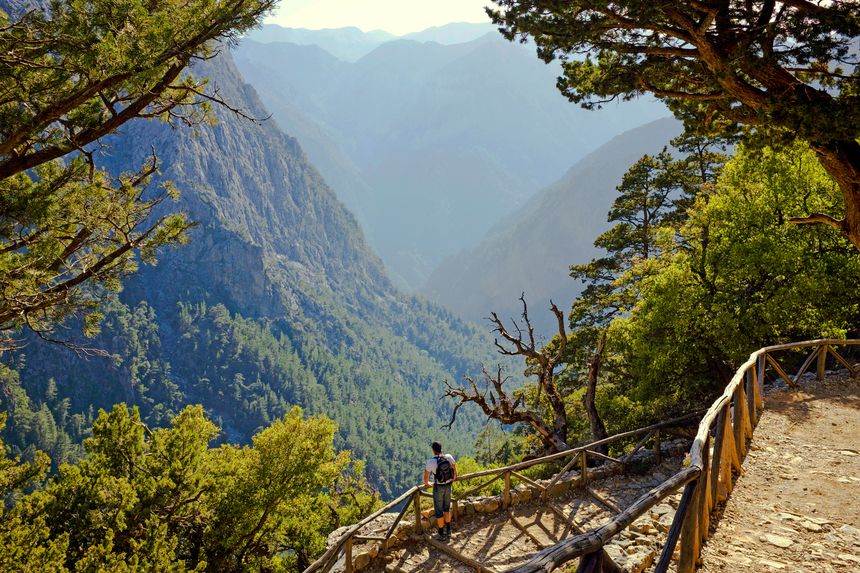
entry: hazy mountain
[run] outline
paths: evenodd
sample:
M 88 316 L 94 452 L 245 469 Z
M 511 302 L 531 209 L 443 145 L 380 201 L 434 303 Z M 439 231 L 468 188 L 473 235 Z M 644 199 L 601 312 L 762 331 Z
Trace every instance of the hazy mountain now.
M 265 24 L 258 29 L 251 31 L 247 37 L 251 40 L 261 42 L 286 42 L 307 46 L 313 45 L 318 46 L 340 59 L 346 61 L 355 61 L 385 42 L 397 38 L 393 34 L 380 30 L 365 32 L 355 27 L 348 27 L 332 29 L 321 29 L 317 30 L 285 27 L 274 24 Z
M 163 177 L 174 182 L 183 193 L 179 207 L 200 223 L 188 246 L 164 252 L 157 267 L 145 267 L 128 281 L 119 301 L 110 302 L 102 334 L 91 344 L 108 350 L 115 358 L 83 358 L 52 345 L 34 344 L 25 349 L 26 361 L 12 358 L 35 410 L 50 408 L 59 427 L 78 438 L 97 408 L 124 401 L 138 405 L 150 423 L 164 423 L 185 404 L 199 402 L 220 422 L 229 440 L 242 442 L 296 404 L 311 414 L 327 414 L 340 424 L 338 446 L 350 448 L 368 461 L 368 475 L 387 495 L 415 481 L 417 466 L 431 440 L 440 437 L 461 453 L 470 446 L 478 420 L 467 412 L 456 432 L 440 432 L 452 405 L 440 399 L 442 381 L 476 371 L 480 354 L 490 355 L 490 346 L 472 327 L 422 299 L 401 294 L 391 285 L 381 262 L 368 247 L 356 221 L 308 161 L 296 140 L 283 134 L 272 120 L 258 125 L 218 109 L 218 126 L 176 130 L 158 122 L 136 121 L 111 140 L 102 161 L 114 172 L 138 168 L 153 145 L 160 155 Z M 243 83 L 228 54 L 193 70 L 207 77 L 223 98 L 257 118 L 269 115 L 251 87 Z
M 559 68 L 541 63 L 528 47 L 508 42 L 495 32 L 468 42 L 449 45 L 400 39 L 385 42 L 355 63 L 339 61 L 319 49 L 287 43 L 243 42 L 236 53 L 237 64 L 281 125 L 296 136 L 335 191 L 358 216 L 370 242 L 400 283 L 417 287 L 444 258 L 476 244 L 492 225 L 524 203 L 533 192 L 549 184 L 579 158 L 616 134 L 666 114 L 662 105 L 646 100 L 611 106 L 600 112 L 588 112 L 566 101 L 554 87 Z
M 266 24 L 246 35 L 249 40 L 264 43 L 289 43 L 305 46 L 317 46 L 343 61 L 354 62 L 370 52 L 383 43 L 401 38 L 424 42 L 434 42 L 445 45 L 469 42 L 496 30 L 491 23 L 451 23 L 400 36 L 395 35 L 382 30 L 376 30 L 365 32 L 355 27 L 324 29 L 291 28 L 273 24 Z
M 404 35 L 403 38 L 422 42 L 435 42 L 447 45 L 468 42 L 476 39 L 489 33 L 497 33 L 497 27 L 490 23 L 469 23 L 461 22 L 432 27 L 425 30 Z
M 552 316 L 544 310 L 552 299 L 563 307 L 569 305 L 581 287 L 568 276 L 569 265 L 586 262 L 598 254 L 592 243 L 599 233 L 608 228 L 607 214 L 616 194 L 615 188 L 628 168 L 644 154 L 658 152 L 682 131 L 680 122 L 666 117 L 617 136 L 575 164 L 560 180 L 538 193 L 521 209 L 493 227 L 480 244 L 444 261 L 431 275 L 422 292 L 469 319 L 480 320 L 494 310 L 502 316 L 519 316 L 518 298 L 523 291 L 532 307 L 532 315 L 544 333 L 552 334 Z

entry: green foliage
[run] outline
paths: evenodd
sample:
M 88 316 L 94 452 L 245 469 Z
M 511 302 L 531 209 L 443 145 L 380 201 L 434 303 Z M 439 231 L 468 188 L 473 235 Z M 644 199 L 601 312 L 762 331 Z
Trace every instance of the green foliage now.
M 503 466 L 512 464 L 519 460 L 523 453 L 521 440 L 511 433 L 506 431 L 495 421 L 489 420 L 477 437 L 473 449 L 475 453 L 475 459 L 478 463 L 483 465 L 498 464 Z
M 451 405 L 439 402 L 439 381 L 450 377 L 448 368 L 466 368 L 466 353 L 451 346 L 465 335 L 454 320 L 436 352 L 447 364 L 385 329 L 350 319 L 344 338 L 337 342 L 329 339 L 334 328 L 311 321 L 285 322 L 246 318 L 229 312 L 224 305 L 179 303 L 176 313 L 160 318 L 146 302 L 131 309 L 114 299 L 104 303 L 103 333 L 93 343 L 109 352 L 112 357 L 83 359 L 53 345 L 33 344 L 8 365 L 20 372 L 21 382 L 14 376 L 15 407 L 0 394 L 0 407 L 8 406 L 14 423 L 5 436 L 22 456 L 36 447 L 60 456 L 59 461 L 75 461 L 81 457 L 77 447 L 93 420 L 92 407 L 109 408 L 120 401 L 138 405 L 143 419 L 153 427 L 166 425 L 188 403 L 200 402 L 224 430 L 226 441 L 243 443 L 300 404 L 309 413 L 326 415 L 340 422 L 335 444 L 352 450 L 367 463 L 367 478 L 388 498 L 417 481 L 428 444 L 439 438 L 457 455 L 468 452 L 479 422 L 473 412 L 465 411 L 456 430 L 442 434 L 438 428 L 449 420 Z M 416 323 L 410 327 L 403 318 L 396 319 L 415 331 L 403 333 L 423 346 L 432 342 L 429 329 L 421 328 L 421 320 L 433 320 L 432 308 L 415 307 Z M 37 423 L 50 427 L 50 432 L 24 431 Z
M 43 8 L 10 15 L 0 9 L 0 82 L 4 87 L 0 107 L 0 329 L 0 350 L 17 344 L 10 332 L 26 327 L 45 337 L 71 314 L 86 315 L 81 327 L 90 336 L 98 333 L 98 302 L 108 293 L 119 291 L 121 280 L 136 270 L 139 261 L 153 263 L 159 247 L 183 242 L 190 223 L 180 213 L 153 215 L 166 197 L 176 198 L 175 188 L 163 181 L 156 192 L 146 188 L 158 165 L 154 154 L 137 172 L 111 177 L 96 164 L 93 144 L 134 118 L 159 118 L 187 125 L 201 121 L 205 103 L 214 98 L 202 92 L 205 84 L 182 72 L 193 59 L 212 55 L 215 40 L 231 40 L 254 25 L 273 5 L 267 0 L 236 3 L 210 0 L 144 2 L 140 1 L 55 0 Z
M 170 215 L 149 221 L 152 212 L 167 196 L 161 192 L 149 200 L 143 197 L 150 173 L 127 174 L 114 181 L 99 171 L 92 171 L 82 155 L 64 164 L 58 161 L 41 164 L 30 173 L 18 173 L 0 181 L 0 241 L 3 247 L 0 251 L 0 331 L 28 328 L 40 333 L 49 333 L 72 313 L 88 313 L 82 329 L 88 336 L 98 333 L 98 304 L 108 293 L 118 291 L 122 279 L 137 269 L 138 259 L 154 263 L 154 253 L 161 246 L 184 242 L 188 223 L 182 215 Z M 4 344 L 8 347 L 15 344 L 11 339 Z
M 569 442 L 586 441 L 592 433 L 585 406 L 588 366 L 602 331 L 608 335 L 594 397 L 598 411 L 612 434 L 678 415 L 708 404 L 752 351 L 769 344 L 822 337 L 842 338 L 860 326 L 860 298 L 855 287 L 860 279 L 860 259 L 846 238 L 834 228 L 792 224 L 791 219 L 811 211 L 833 216 L 842 209 L 840 190 L 808 146 L 800 143 L 780 148 L 739 146 L 730 161 L 711 142 L 691 135 L 672 142 L 686 155 L 680 159 L 645 157 L 632 167 L 619 189 L 621 194 L 609 215 L 618 225 L 597 240 L 608 252 L 604 258 L 571 269 L 574 276 L 585 279 L 589 285 L 572 306 L 564 369 L 557 375 L 557 387 L 564 400 Z M 519 390 L 531 402 L 536 401 L 537 387 L 531 384 Z M 560 343 L 557 336 L 543 351 L 554 352 Z M 481 439 L 493 443 L 489 429 Z
M 758 347 L 776 342 L 833 336 L 841 337 L 860 323 L 860 301 L 855 290 L 860 278 L 860 261 L 848 242 L 831 228 L 791 225 L 788 218 L 811 209 L 831 214 L 841 208 L 839 192 L 807 147 L 799 144 L 786 149 L 752 151 L 742 147 L 727 165 L 713 193 L 701 195 L 688 213 L 689 219 L 681 228 L 678 242 L 667 236 L 663 255 L 633 267 L 622 280 L 635 289 L 637 302 L 629 314 L 615 319 L 609 332 L 613 352 L 619 361 L 619 370 L 630 375 L 613 378 L 604 411 L 640 419 L 681 411 L 707 400 L 728 380 L 736 366 Z
M 0 424 L 0 436 L 5 436 L 8 440 L 7 448 L 13 455 L 29 460 L 37 460 L 43 451 L 49 457 L 55 471 L 60 464 L 79 460 L 83 452 L 80 442 L 83 438 L 83 429 L 90 427 L 91 421 L 79 414 L 73 416 L 70 411 L 70 401 L 67 397 L 61 400 L 57 396 L 56 382 L 49 380 L 43 398 L 34 403 L 27 392 L 22 386 L 17 372 L 5 365 L 0 364 L 0 411 L 3 411 L 6 420 L 5 429 Z
M 32 571 L 43 571 L 51 573 L 66 571 L 62 564 L 68 536 L 62 536 L 52 539 L 44 517 L 40 517 L 30 522 L 25 522 L 19 516 L 7 514 L 6 503 L 20 496 L 23 490 L 43 479 L 50 464 L 48 456 L 41 452 L 35 452 L 33 462 L 22 462 L 18 457 L 12 458 L 8 457 L 5 443 L 0 438 L 0 570 L 11 573 L 28 573 Z M 0 431 L 6 426 L 7 418 L 6 413 L 0 413 Z
M 463 457 L 457 460 L 457 471 L 459 476 L 494 468 L 500 467 L 504 464 L 493 463 L 489 464 L 483 464 L 470 457 Z M 465 480 L 458 480 L 454 482 L 452 493 L 455 496 L 459 496 L 475 487 L 490 480 L 494 476 L 486 476 L 473 479 Z M 504 486 L 503 481 L 499 479 L 471 494 L 477 496 L 488 496 L 499 495 L 503 490 Z
M 665 149 L 656 156 L 645 155 L 626 172 L 617 188 L 619 195 L 614 201 L 607 219 L 616 224 L 596 238 L 594 245 L 606 251 L 607 255 L 584 264 L 571 267 L 571 277 L 582 281 L 586 285 L 580 297 L 575 301 L 571 315 L 574 337 L 594 338 L 593 329 L 604 327 L 615 315 L 628 311 L 636 299 L 627 284 L 619 278 L 643 260 L 660 255 L 659 240 L 669 226 L 675 228 L 686 219 L 686 212 L 696 197 L 707 192 L 720 172 L 727 157 L 718 150 L 726 145 L 724 140 L 706 139 L 695 135 L 683 134 L 670 142 L 685 156 L 676 159 Z
M 860 115 L 856 103 L 859 70 L 841 66 L 851 61 L 852 44 L 860 34 L 859 4 L 855 0 L 818 4 L 810 2 L 731 2 L 722 4 L 669 1 L 579 1 L 560 3 L 549 0 L 494 0 L 502 9 L 487 11 L 509 39 L 532 37 L 537 44 L 539 56 L 547 61 L 560 58 L 565 72 L 559 83 L 560 90 L 573 101 L 592 109 L 616 98 L 630 99 L 648 91 L 663 99 L 693 130 L 724 127 L 738 122 L 764 129 L 788 129 L 796 137 L 819 141 L 853 141 L 860 130 Z M 816 84 L 828 86 L 828 91 L 818 90 Z
M 349 452 L 336 452 L 333 443 L 335 424 L 325 417 L 305 418 L 297 407 L 254 437 L 252 447 L 221 446 L 213 449 L 207 446 L 219 431 L 198 406 L 186 407 L 172 421 L 169 428 L 149 429 L 142 421 L 137 410 L 118 405 L 108 414 L 102 410 L 85 445 L 88 456 L 76 466 L 65 464 L 44 489 L 23 497 L 0 523 L 0 534 L 7 543 L 0 552 L 0 564 L 26 553 L 31 563 L 43 563 L 48 571 L 297 571 L 323 550 L 326 534 L 372 509 L 378 501 L 363 479 L 363 465 L 352 460 Z

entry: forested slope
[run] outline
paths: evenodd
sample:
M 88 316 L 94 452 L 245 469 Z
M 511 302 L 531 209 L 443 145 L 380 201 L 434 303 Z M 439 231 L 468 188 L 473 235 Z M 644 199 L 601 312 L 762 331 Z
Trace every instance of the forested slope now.
M 137 122 L 109 141 L 101 159 L 115 172 L 137 168 L 145 160 L 152 144 L 160 156 L 162 177 L 174 181 L 183 194 L 177 206 L 199 223 L 188 246 L 164 252 L 157 267 L 145 267 L 127 282 L 124 292 L 109 304 L 101 334 L 87 345 L 108 350 L 112 357 L 83 357 L 57 346 L 35 341 L 6 362 L 20 373 L 20 386 L 14 372 L 6 372 L 0 408 L 12 411 L 6 435 L 18 449 L 32 444 L 53 452 L 57 463 L 78 453 L 72 444 L 84 434 L 96 408 L 123 401 L 139 405 L 148 423 L 166 423 L 184 404 L 200 402 L 222 426 L 227 440 L 240 443 L 297 404 L 311 413 L 326 413 L 340 424 L 337 446 L 352 448 L 357 457 L 368 459 L 367 476 L 387 495 L 416 479 L 430 439 L 440 438 L 460 452 L 471 445 L 477 418 L 466 416 L 453 434 L 438 430 L 449 416 L 450 404 L 439 400 L 444 381 L 474 370 L 490 347 L 475 328 L 419 298 L 405 296 L 392 287 L 378 258 L 370 251 L 355 220 L 310 165 L 295 140 L 283 134 L 271 119 L 257 124 L 221 108 L 214 110 L 219 124 L 190 132 L 154 122 Z M 210 77 L 210 89 L 253 118 L 269 116 L 251 88 L 243 83 L 228 53 L 195 68 L 193 73 Z

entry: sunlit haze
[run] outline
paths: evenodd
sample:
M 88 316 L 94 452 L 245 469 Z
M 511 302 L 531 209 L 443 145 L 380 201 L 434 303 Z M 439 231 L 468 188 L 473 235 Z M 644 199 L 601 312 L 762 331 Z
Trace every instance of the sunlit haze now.
M 354 26 L 366 31 L 381 29 L 397 35 L 401 35 L 453 22 L 488 22 L 484 7 L 491 4 L 490 0 L 282 0 L 280 6 L 267 22 L 289 27 L 318 29 Z

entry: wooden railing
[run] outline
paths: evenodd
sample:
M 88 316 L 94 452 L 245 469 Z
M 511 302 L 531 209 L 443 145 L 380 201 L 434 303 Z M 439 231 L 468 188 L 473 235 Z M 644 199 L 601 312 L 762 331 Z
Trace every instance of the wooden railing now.
M 796 386 L 797 380 L 816 362 L 818 379 L 823 380 L 827 358 L 832 357 L 855 376 L 858 369 L 834 350 L 834 346 L 860 345 L 860 340 L 838 340 L 824 339 L 765 347 L 755 352 L 740 366 L 720 397 L 711 406 L 700 421 L 697 434 L 691 447 L 689 465 L 637 500 L 607 523 L 594 530 L 569 538 L 539 552 L 523 565 L 512 569 L 507 573 L 528 573 L 547 572 L 577 557 L 581 558 L 578 570 L 598 573 L 616 570 L 602 548 L 615 535 L 662 500 L 684 488 L 666 543 L 656 564 L 655 573 L 666 573 L 679 539 L 681 544 L 676 573 L 695 572 L 703 541 L 707 539 L 711 515 L 717 504 L 727 498 L 733 487 L 733 472 L 739 472 L 747 450 L 747 439 L 751 438 L 763 406 L 763 383 L 766 371 L 769 367 L 790 386 Z M 774 353 L 806 348 L 813 349 L 792 378 L 776 360 Z
M 710 517 L 717 503 L 726 499 L 733 486 L 733 472 L 739 472 L 749 439 L 763 408 L 763 382 L 766 370 L 770 368 L 791 387 L 817 359 L 817 378 L 823 379 L 827 357 L 831 356 L 854 375 L 856 368 L 834 350 L 834 346 L 860 345 L 860 340 L 836 340 L 826 339 L 770 346 L 756 351 L 737 371 L 723 393 L 703 415 L 690 451 L 688 465 L 596 529 L 571 537 L 536 553 L 529 561 L 506 573 L 530 573 L 547 572 L 578 557 L 582 559 L 577 570 L 598 573 L 618 570 L 602 549 L 616 535 L 656 504 L 684 488 L 666 543 L 656 565 L 655 573 L 666 573 L 679 539 L 681 543 L 677 573 L 689 573 L 695 570 L 702 543 L 707 537 Z M 561 452 L 507 466 L 458 476 L 460 482 L 482 478 L 491 478 L 454 497 L 452 512 L 456 517 L 458 502 L 501 479 L 505 481 L 500 503 L 504 509 L 511 502 L 511 480 L 516 479 L 539 489 L 543 498 L 562 477 L 578 465 L 582 486 L 589 480 L 588 457 L 622 465 L 651 440 L 659 457 L 661 430 L 678 426 L 703 414 L 699 411 L 683 417 L 627 432 Z M 424 486 L 414 486 L 373 513 L 347 529 L 304 573 L 327 573 L 342 557 L 346 573 L 353 572 L 352 550 L 355 542 L 378 541 L 382 552 L 389 548 L 398 525 L 410 511 L 414 512 L 414 533 L 422 533 L 421 496 L 427 495 Z M 773 357 L 773 353 L 804 348 L 814 348 L 794 377 L 789 376 Z M 545 486 L 522 474 L 524 469 L 543 464 L 554 464 L 565 458 L 571 458 Z M 632 450 L 620 458 L 613 458 L 594 451 L 598 446 L 629 439 L 642 436 Z M 402 504 L 401 510 L 382 536 L 359 535 L 359 531 Z M 457 555 L 481 572 L 492 569 L 461 555 Z M 434 544 L 443 551 L 445 546 Z
M 659 459 L 660 455 L 661 431 L 688 425 L 703 413 L 699 411 L 681 417 L 612 436 L 564 451 L 502 467 L 484 470 L 458 476 L 456 481 L 461 483 L 489 477 L 478 485 L 452 497 L 452 517 L 456 519 L 460 502 L 500 480 L 505 481 L 501 496 L 501 507 L 506 508 L 511 502 L 512 482 L 516 480 L 540 489 L 543 499 L 556 483 L 577 465 L 579 470 L 581 483 L 586 483 L 589 475 L 588 460 L 594 458 L 622 465 L 651 441 Z M 395 531 L 402 520 L 410 511 L 414 513 L 413 526 L 417 534 L 422 532 L 422 516 L 420 500 L 421 496 L 432 497 L 423 486 L 414 486 L 346 530 L 326 551 L 302 573 L 328 572 L 343 557 L 345 572 L 352 573 L 352 556 L 354 543 L 369 541 L 380 543 L 380 549 L 384 551 L 392 544 Z M 522 474 L 523 470 L 544 464 L 555 464 L 566 458 L 571 458 L 546 485 L 540 483 Z M 637 437 L 641 437 L 632 450 L 617 459 L 594 451 L 600 446 Z M 369 525 L 381 516 L 394 510 L 403 504 L 394 520 L 382 535 L 360 535 L 359 531 Z M 488 566 L 481 569 L 489 570 Z

